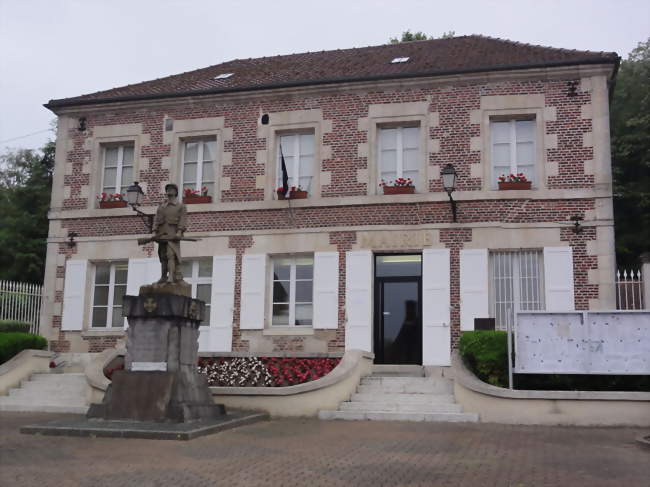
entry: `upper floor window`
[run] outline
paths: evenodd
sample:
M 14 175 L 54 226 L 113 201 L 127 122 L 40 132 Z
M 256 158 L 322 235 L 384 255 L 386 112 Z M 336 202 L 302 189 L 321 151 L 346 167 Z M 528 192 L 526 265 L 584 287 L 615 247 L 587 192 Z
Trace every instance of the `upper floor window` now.
M 312 188 L 312 183 L 315 170 L 315 137 L 313 133 L 296 133 L 294 134 L 282 135 L 278 137 L 277 170 L 276 187 L 282 187 L 281 153 L 284 157 L 285 163 L 289 180 L 288 185 L 297 189 L 299 188 L 311 194 Z
M 496 188 L 498 176 L 505 175 L 523 173 L 528 181 L 535 183 L 535 143 L 536 123 L 535 119 L 512 119 L 510 120 L 491 120 L 490 124 L 493 174 L 492 181 L 493 188 Z
M 103 147 L 103 169 L 102 192 L 111 194 L 118 193 L 125 193 L 128 186 L 133 183 L 134 161 L 134 145 L 123 144 L 125 145 L 108 145 Z
M 192 298 L 204 301 L 206 306 L 205 313 L 201 326 L 209 326 L 209 322 L 211 301 L 212 273 L 212 259 L 208 258 L 206 259 L 188 260 L 184 260 L 181 265 L 184 280 L 191 285 Z
M 272 326 L 312 326 L 313 316 L 313 269 L 314 261 L 313 257 L 285 258 L 280 257 L 272 259 L 273 278 L 272 283 L 273 287 L 272 302 Z
M 490 303 L 491 309 L 491 314 L 495 319 L 496 329 L 506 330 L 508 322 L 513 327 L 516 312 L 540 310 L 545 309 L 543 274 L 543 252 L 539 250 L 527 250 L 523 251 L 500 251 L 490 252 L 489 259 L 490 281 L 492 286 Z
M 213 138 L 209 139 L 198 139 L 186 140 L 183 145 L 183 170 L 182 174 L 183 186 L 183 190 L 189 189 L 213 196 L 215 188 L 216 140 Z
M 420 128 L 416 126 L 401 126 L 399 127 L 391 127 L 379 128 L 378 132 L 379 140 L 379 179 L 385 181 L 388 185 L 392 185 L 397 178 L 410 179 L 416 183 L 420 169 L 419 156 L 419 138 Z
M 91 327 L 123 327 L 124 323 L 124 319 L 122 315 L 122 309 L 123 297 L 126 292 L 128 264 L 125 262 L 107 263 L 96 264 L 94 269 L 95 273 L 93 291 L 93 301 L 91 323 Z

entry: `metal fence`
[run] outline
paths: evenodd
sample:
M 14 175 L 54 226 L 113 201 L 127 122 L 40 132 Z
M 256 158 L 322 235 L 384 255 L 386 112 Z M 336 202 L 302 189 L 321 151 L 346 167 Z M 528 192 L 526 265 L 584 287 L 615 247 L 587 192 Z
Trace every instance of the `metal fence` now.
M 616 275 L 616 295 L 617 309 L 622 310 L 639 310 L 644 309 L 644 299 L 649 299 L 643 295 L 643 278 L 640 270 L 635 271 L 633 270 L 628 271 L 623 269 L 623 271 L 617 270 Z
M 16 320 L 30 324 L 30 332 L 38 335 L 39 327 L 39 321 L 43 286 L 35 284 L 0 280 L 0 320 Z

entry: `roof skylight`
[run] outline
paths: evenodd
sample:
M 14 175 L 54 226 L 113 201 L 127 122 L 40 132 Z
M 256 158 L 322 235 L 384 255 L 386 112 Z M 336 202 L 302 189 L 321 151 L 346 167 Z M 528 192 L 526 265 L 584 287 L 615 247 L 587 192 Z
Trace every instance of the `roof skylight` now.
M 225 79 L 230 77 L 233 76 L 234 73 L 222 73 L 212 78 L 216 80 L 219 79 Z
M 397 57 L 393 59 L 392 59 L 391 63 L 403 63 L 409 61 L 410 57 Z

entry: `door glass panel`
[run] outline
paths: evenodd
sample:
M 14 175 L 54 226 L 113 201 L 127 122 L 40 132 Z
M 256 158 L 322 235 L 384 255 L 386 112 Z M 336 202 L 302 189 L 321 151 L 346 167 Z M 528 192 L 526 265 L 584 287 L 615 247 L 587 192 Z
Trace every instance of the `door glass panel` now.
M 376 256 L 376 276 L 380 277 L 413 276 L 421 276 L 421 255 L 409 255 L 398 254 L 394 255 Z
M 400 281 L 396 282 L 386 281 L 383 285 L 382 307 L 381 311 L 383 324 L 382 342 L 384 363 L 395 364 L 421 363 L 421 322 L 419 314 L 419 295 L 418 291 L 419 283 L 415 281 Z

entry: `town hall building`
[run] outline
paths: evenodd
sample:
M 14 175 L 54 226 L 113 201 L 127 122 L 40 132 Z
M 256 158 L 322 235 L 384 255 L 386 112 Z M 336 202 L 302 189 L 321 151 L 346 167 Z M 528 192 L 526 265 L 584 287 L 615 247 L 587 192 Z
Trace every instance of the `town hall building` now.
M 39 328 L 55 352 L 98 352 L 124 341 L 123 297 L 160 278 L 160 266 L 154 244 L 139 246 L 136 239 L 150 236 L 146 220 L 125 203 L 127 188 L 137 182 L 146 195 L 140 211 L 153 215 L 168 183 L 177 183 L 187 208 L 188 228 L 184 236 L 200 240 L 182 243 L 182 272 L 194 296 L 206 302 L 209 312 L 201 327 L 200 352 L 240 352 L 259 357 L 270 353 L 333 354 L 356 348 L 375 353 L 375 363 L 447 365 L 462 332 L 480 327 L 504 329 L 515 320 L 517 311 L 615 309 L 613 279 L 615 267 L 608 100 L 620 58 L 616 54 L 557 49 L 474 35 L 371 47 L 236 60 L 181 74 L 67 99 L 51 100 L 46 106 L 59 117 L 45 280 L 46 295 Z M 283 192 L 283 159 L 290 191 Z

